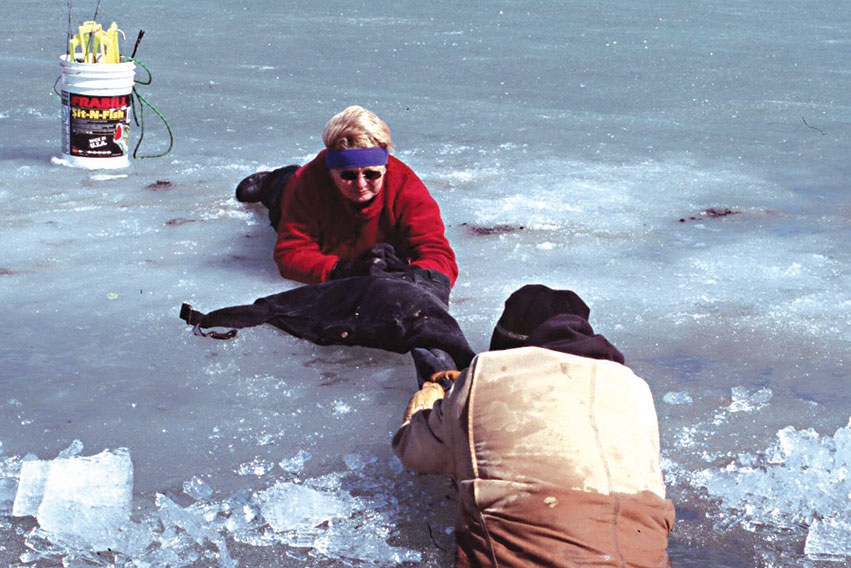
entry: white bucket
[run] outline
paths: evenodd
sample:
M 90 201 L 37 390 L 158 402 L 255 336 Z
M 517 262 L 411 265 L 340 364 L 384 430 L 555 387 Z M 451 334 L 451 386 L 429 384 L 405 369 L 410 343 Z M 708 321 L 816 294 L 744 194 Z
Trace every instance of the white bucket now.
M 128 167 L 129 161 L 128 154 L 129 144 L 129 122 L 135 74 L 135 63 L 131 61 L 122 63 L 80 63 L 69 61 L 67 55 L 61 55 L 60 60 L 62 71 L 62 131 L 63 154 L 70 165 L 92 169 Z

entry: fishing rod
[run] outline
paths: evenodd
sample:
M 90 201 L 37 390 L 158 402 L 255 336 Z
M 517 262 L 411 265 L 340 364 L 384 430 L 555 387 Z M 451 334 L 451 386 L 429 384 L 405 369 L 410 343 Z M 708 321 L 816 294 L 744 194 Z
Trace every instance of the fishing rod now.
M 71 0 L 67 0 L 68 16 L 68 25 L 67 32 L 66 45 L 68 45 L 72 38 L 72 21 L 71 4 Z
M 141 41 L 145 33 L 145 31 L 141 29 L 140 28 L 134 47 L 130 56 L 130 59 L 134 59 L 138 48 Z
M 95 62 L 94 55 L 93 47 L 94 39 L 94 29 L 93 27 L 90 34 L 89 39 L 88 53 L 92 53 L 92 62 Z M 102 0 L 98 0 L 96 8 L 92 22 L 96 22 L 99 11 L 99 7 Z

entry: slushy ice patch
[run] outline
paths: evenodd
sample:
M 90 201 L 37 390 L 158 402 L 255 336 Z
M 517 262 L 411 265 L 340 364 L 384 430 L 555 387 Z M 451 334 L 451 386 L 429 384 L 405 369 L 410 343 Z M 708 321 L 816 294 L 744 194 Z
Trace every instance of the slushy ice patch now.
M 691 449 L 704 462 L 718 465 L 690 471 L 665 457 L 664 464 L 668 486 L 703 491 L 717 504 L 707 513 L 719 534 L 739 528 L 759 536 L 766 550 L 757 551 L 764 559 L 797 554 L 801 543 L 808 560 L 847 562 L 851 555 L 851 477 L 851 423 L 836 430 L 833 436 L 821 435 L 812 428 L 799 430 L 789 425 L 779 430 L 774 441 L 766 449 L 750 453 L 731 451 L 724 453 L 707 452 L 707 448 L 718 446 L 717 440 L 711 440 L 717 426 L 730 420 L 733 414 L 761 412 L 768 409 L 772 394 L 770 389 L 748 390 L 742 387 L 734 387 L 730 404 L 718 411 L 711 420 L 687 427 L 681 436 L 672 440 L 683 449 Z
M 256 490 L 242 489 L 221 501 L 215 498 L 215 489 L 197 475 L 184 482 L 182 494 L 166 491 L 154 497 L 155 511 L 130 519 L 133 493 L 133 466 L 128 449 L 106 450 L 94 456 L 81 457 L 82 443 L 76 441 L 54 460 L 40 460 L 33 456 L 0 458 L 0 500 L 7 502 L 0 515 L 34 516 L 39 525 L 25 533 L 20 561 L 36 566 L 77 565 L 155 566 L 163 568 L 180 568 L 199 564 L 235 568 L 240 560 L 231 556 L 227 541 L 254 547 L 284 546 L 286 551 L 348 563 L 367 563 L 374 566 L 397 566 L 403 562 L 420 563 L 423 554 L 387 543 L 396 532 L 400 511 L 396 500 L 398 463 L 384 464 L 367 452 L 352 453 L 343 458 L 349 470 L 308 479 L 295 477 L 310 456 L 304 451 L 280 464 L 283 479 L 264 478 L 272 486 Z
M 736 524 L 752 532 L 759 533 L 769 526 L 779 531 L 795 531 L 806 527 L 805 555 L 815 559 L 845 561 L 851 556 L 851 479 L 848 475 L 851 464 L 851 420 L 848 425 L 837 430 L 833 437 L 820 435 L 812 429 L 798 430 L 790 426 L 780 430 L 774 443 L 763 454 L 741 456 L 722 469 L 707 469 L 694 473 L 692 482 L 697 487 L 704 487 L 710 495 L 718 499 L 725 514 L 724 524 Z

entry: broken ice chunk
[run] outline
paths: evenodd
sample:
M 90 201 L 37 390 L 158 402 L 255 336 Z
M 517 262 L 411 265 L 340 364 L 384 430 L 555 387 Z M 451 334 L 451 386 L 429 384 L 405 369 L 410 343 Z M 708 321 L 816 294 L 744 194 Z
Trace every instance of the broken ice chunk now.
M 368 465 L 377 462 L 377 458 L 367 452 L 352 452 L 344 456 L 343 459 L 347 467 L 351 470 L 363 470 Z
M 83 443 L 79 439 L 75 439 L 69 446 L 69 447 L 62 451 L 58 454 L 57 458 L 68 458 L 75 457 L 81 454 L 84 448 Z
M 351 503 L 343 498 L 315 490 L 304 486 L 286 482 L 278 482 L 277 484 L 259 494 L 258 499 L 263 517 L 274 531 L 285 531 L 313 527 L 333 518 L 342 517 L 348 517 L 352 509 Z
M 804 552 L 807 557 L 816 560 L 839 562 L 851 558 L 851 524 L 848 520 L 841 518 L 828 518 L 824 519 L 815 519 L 810 527 L 805 541 Z
M 683 392 L 667 392 L 663 397 L 663 401 L 668 404 L 673 405 L 682 405 L 691 404 L 693 401 L 692 397 L 687 393 Z
M 50 462 L 36 459 L 22 462 L 19 482 L 13 505 L 12 515 L 17 517 L 24 516 L 36 516 L 40 504 L 42 500 L 49 470 Z
M 183 490 L 186 495 L 197 501 L 209 500 L 213 493 L 213 489 L 202 479 L 197 475 L 192 477 L 190 480 L 183 483 Z
M 753 392 L 742 386 L 732 387 L 731 393 L 732 395 L 732 401 L 729 407 L 729 412 L 751 412 L 759 410 L 765 407 L 773 396 L 773 392 L 768 388 L 762 388 Z
M 157 493 L 155 501 L 160 509 L 160 519 L 163 525 L 167 529 L 172 526 L 182 529 L 199 545 L 203 545 L 206 540 L 212 543 L 218 550 L 219 564 L 220 568 L 235 568 L 236 564 L 230 555 L 224 538 L 219 535 L 216 529 L 206 522 L 204 518 L 191 508 L 180 507 L 165 495 Z
M 77 536 L 85 540 L 96 550 L 103 550 L 115 546 L 121 528 L 128 523 L 131 509 L 133 478 L 133 468 L 129 451 L 125 447 L 113 451 L 107 450 L 94 456 L 86 457 L 64 457 L 49 461 L 31 460 L 23 463 L 20 480 L 13 508 L 13 516 L 35 516 L 41 528 L 54 533 Z M 79 448 L 72 445 L 72 452 Z
M 300 471 L 304 466 L 307 461 L 311 459 L 311 454 L 303 450 L 299 450 L 297 454 L 291 458 L 280 461 L 279 466 L 286 471 L 295 473 Z
M 155 501 L 160 510 L 160 519 L 164 527 L 174 526 L 182 529 L 199 544 L 203 544 L 207 540 L 212 542 L 216 540 L 218 536 L 215 530 L 205 524 L 204 519 L 194 511 L 188 508 L 181 507 L 175 503 L 165 495 L 157 493 Z
M 247 462 L 240 465 L 237 471 L 239 475 L 254 475 L 259 477 L 264 475 L 274 468 L 274 462 L 268 462 L 256 456 L 251 462 Z

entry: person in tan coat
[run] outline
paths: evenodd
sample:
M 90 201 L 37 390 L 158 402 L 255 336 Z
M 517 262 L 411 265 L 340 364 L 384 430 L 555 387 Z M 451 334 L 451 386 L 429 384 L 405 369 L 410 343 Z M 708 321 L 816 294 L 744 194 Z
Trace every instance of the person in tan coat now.
M 477 355 L 466 370 L 438 373 L 411 398 L 402 424 L 392 441 L 393 449 L 405 466 L 417 472 L 447 474 L 455 479 L 459 492 L 456 525 L 456 566 L 523 567 L 527 566 L 641 568 L 669 566 L 666 539 L 674 524 L 674 506 L 667 498 L 659 461 L 660 449 L 657 418 L 649 386 L 624 365 L 623 355 L 601 335 L 595 335 L 587 320 L 590 310 L 575 293 L 530 284 L 510 295 L 492 338 L 490 351 Z

